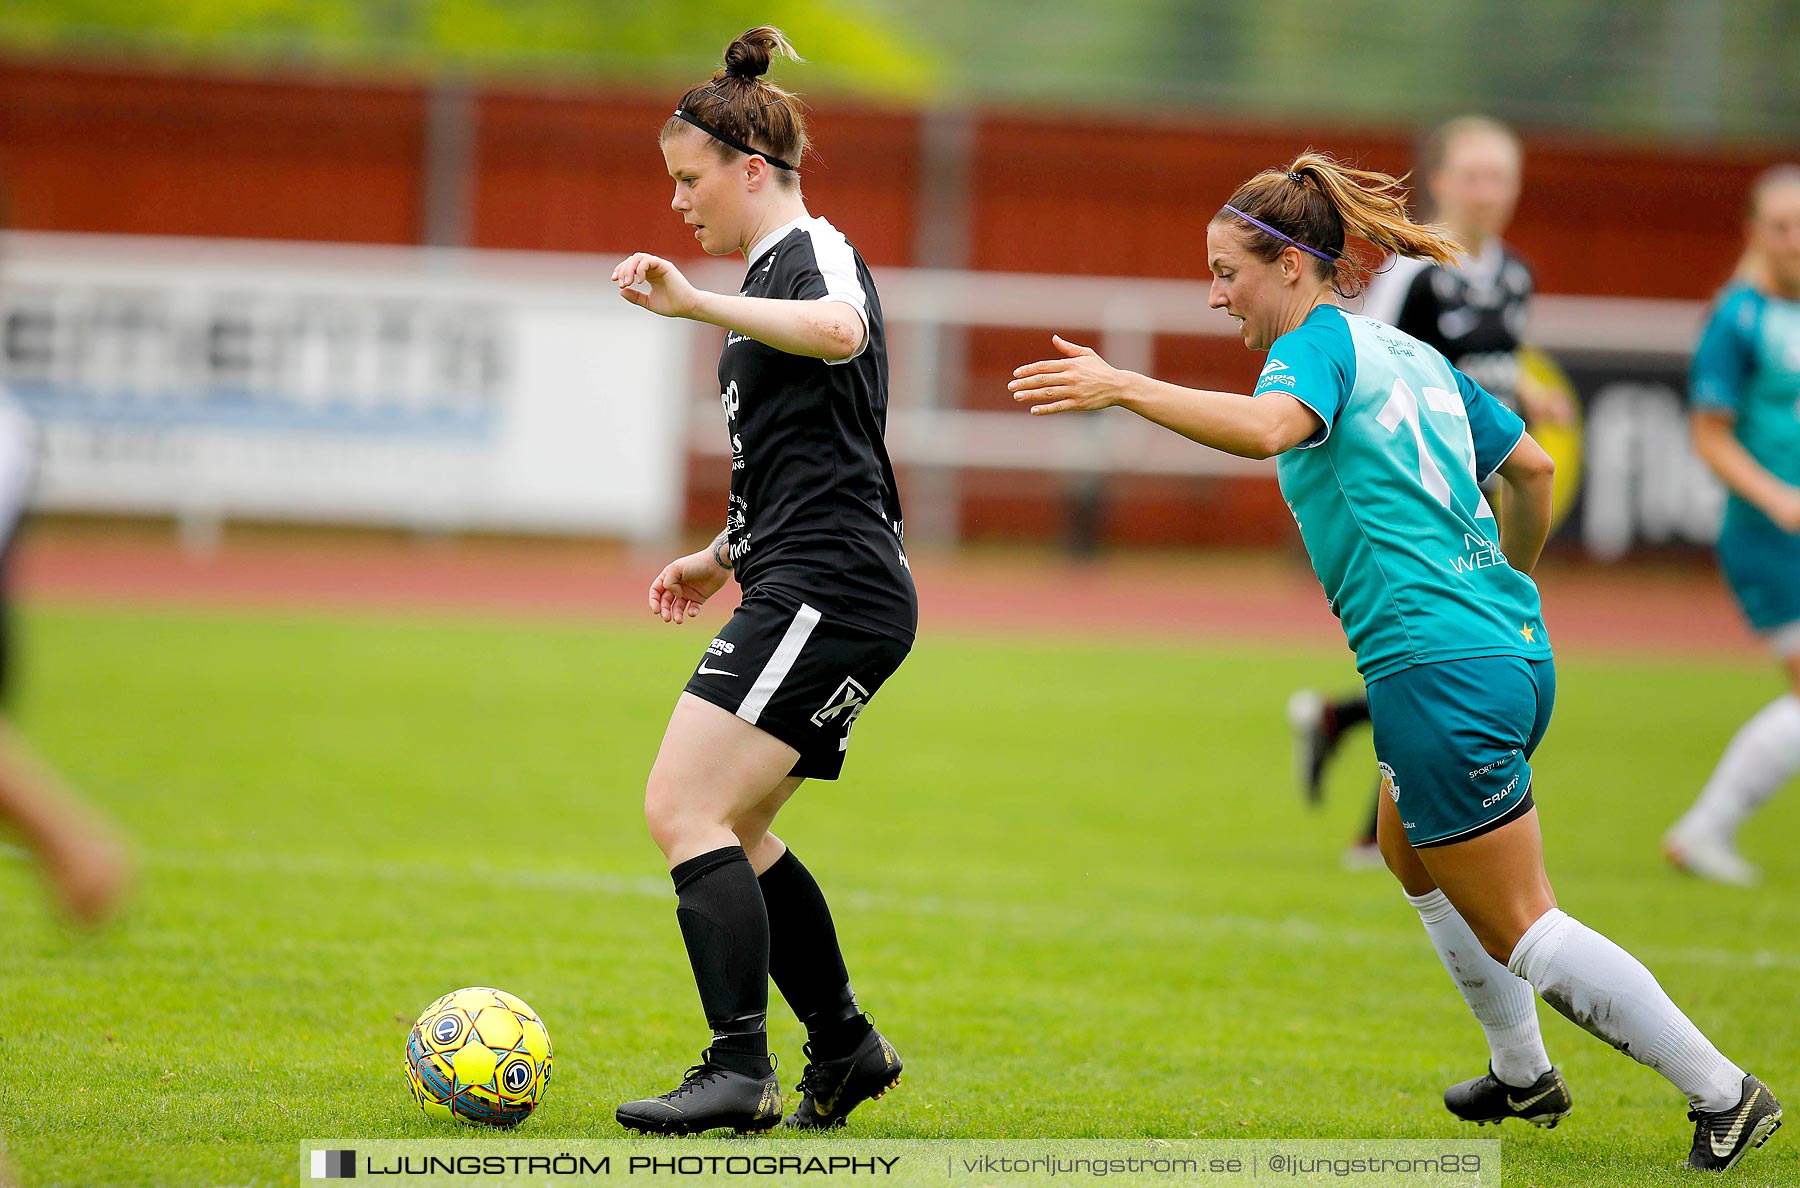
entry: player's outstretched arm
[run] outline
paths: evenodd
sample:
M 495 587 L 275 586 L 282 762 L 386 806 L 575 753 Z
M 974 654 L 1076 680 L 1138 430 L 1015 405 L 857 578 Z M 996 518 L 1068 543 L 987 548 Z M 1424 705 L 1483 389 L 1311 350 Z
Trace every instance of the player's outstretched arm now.
M 1735 436 L 1733 416 L 1728 412 L 1697 408 L 1690 415 L 1690 433 L 1696 452 L 1709 467 L 1733 492 L 1760 510 L 1787 533 L 1800 533 L 1800 490 L 1779 479 L 1757 461 Z
M 725 585 L 731 573 L 727 534 L 723 531 L 706 549 L 678 558 L 667 565 L 652 582 L 648 596 L 650 613 L 677 625 L 698 614 L 702 605 Z
M 1505 484 L 1500 519 L 1500 550 L 1513 567 L 1528 575 L 1534 570 L 1551 531 L 1555 462 L 1529 434 L 1525 434 L 1495 470 Z
M 1242 457 L 1261 458 L 1273 457 L 1304 442 L 1322 428 L 1319 416 L 1297 399 L 1280 392 L 1256 398 L 1234 393 L 1186 388 L 1113 367 L 1091 349 L 1053 335 L 1052 342 L 1064 357 L 1027 364 L 1018 368 L 1008 386 L 1016 402 L 1033 404 L 1032 415 L 1098 410 L 1117 405 L 1199 443 Z
M 861 315 L 849 304 L 839 300 L 786 300 L 714 293 L 694 287 L 673 263 L 646 253 L 637 253 L 616 265 L 611 277 L 625 300 L 660 315 L 704 322 L 750 337 L 784 353 L 829 360 L 849 359 L 861 348 L 866 331 Z

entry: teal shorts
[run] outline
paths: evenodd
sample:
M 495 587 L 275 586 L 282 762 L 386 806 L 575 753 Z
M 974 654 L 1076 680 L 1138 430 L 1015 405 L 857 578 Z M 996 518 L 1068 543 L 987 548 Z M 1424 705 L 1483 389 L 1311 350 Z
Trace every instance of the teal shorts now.
M 1514 656 L 1492 656 L 1416 665 L 1372 682 L 1367 693 L 1383 792 L 1393 798 L 1409 842 L 1417 849 L 1468 840 L 1514 820 L 1533 808 L 1531 757 L 1544 736 L 1552 714 L 1556 683 L 1554 662 Z
M 1730 586 L 1752 628 L 1763 634 L 1800 621 L 1800 537 L 1782 531 L 1759 514 L 1734 504 L 1728 508 L 1717 546 L 1719 563 Z

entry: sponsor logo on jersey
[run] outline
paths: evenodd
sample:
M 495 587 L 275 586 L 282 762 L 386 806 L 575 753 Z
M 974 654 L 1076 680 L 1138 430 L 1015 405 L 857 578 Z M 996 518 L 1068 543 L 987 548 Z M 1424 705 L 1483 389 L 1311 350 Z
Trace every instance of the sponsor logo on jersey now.
M 1451 558 L 1452 571 L 1459 574 L 1508 565 L 1507 559 L 1494 543 L 1481 536 L 1465 533 L 1463 537 L 1463 548 L 1468 551 L 1465 555 Z
M 736 332 L 728 332 L 724 345 L 727 348 L 738 343 L 749 341 L 751 340 L 750 336 Z
M 708 654 L 712 656 L 723 656 L 733 654 L 735 650 L 735 645 L 726 639 L 719 637 L 712 640 L 709 644 L 707 650 Z
M 728 421 L 736 418 L 740 405 L 737 381 L 732 379 L 721 394 L 721 401 L 723 410 Z
M 1275 374 L 1289 371 L 1288 365 L 1277 358 L 1271 357 L 1265 366 L 1259 377 L 1258 387 L 1259 391 L 1264 385 L 1277 384 L 1288 387 L 1295 387 L 1296 377 L 1291 374 Z
M 751 550 L 752 532 L 748 528 L 749 504 L 743 497 L 734 493 L 728 495 L 728 508 L 726 529 L 729 542 L 727 550 L 728 557 L 734 566 Z

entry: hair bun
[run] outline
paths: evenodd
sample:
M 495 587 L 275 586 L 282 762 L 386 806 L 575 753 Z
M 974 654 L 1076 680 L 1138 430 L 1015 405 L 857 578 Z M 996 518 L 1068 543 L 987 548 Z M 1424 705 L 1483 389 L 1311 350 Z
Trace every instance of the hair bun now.
M 767 73 L 773 57 L 778 53 L 797 61 L 801 60 L 781 30 L 768 26 L 762 26 L 748 31 L 732 41 L 724 52 L 724 72 L 727 77 L 746 79 L 756 79 Z

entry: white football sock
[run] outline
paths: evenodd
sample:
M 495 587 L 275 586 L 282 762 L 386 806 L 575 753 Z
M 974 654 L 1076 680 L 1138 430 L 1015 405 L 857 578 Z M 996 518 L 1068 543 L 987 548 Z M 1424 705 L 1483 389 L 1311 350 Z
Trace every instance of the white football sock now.
M 1511 1087 L 1529 1087 L 1552 1067 L 1542 1042 L 1531 985 L 1497 962 L 1485 951 L 1464 919 L 1439 888 L 1425 895 L 1406 897 L 1418 912 L 1435 950 L 1487 1037 L 1494 1075 Z
M 1712 775 L 1693 806 L 1674 827 L 1676 834 L 1693 833 L 1717 837 L 1729 842 L 1742 822 L 1800 770 L 1800 699 L 1791 692 L 1771 702 L 1741 727 L 1724 751 Z
M 1550 910 L 1529 928 L 1512 952 L 1508 967 L 1535 987 L 1544 1000 L 1576 1024 L 1665 1076 L 1686 1094 L 1692 1106 L 1709 1111 L 1728 1109 L 1739 1102 L 1744 1072 L 1722 1056 L 1676 1006 L 1645 967 L 1616 944 L 1557 909 Z

